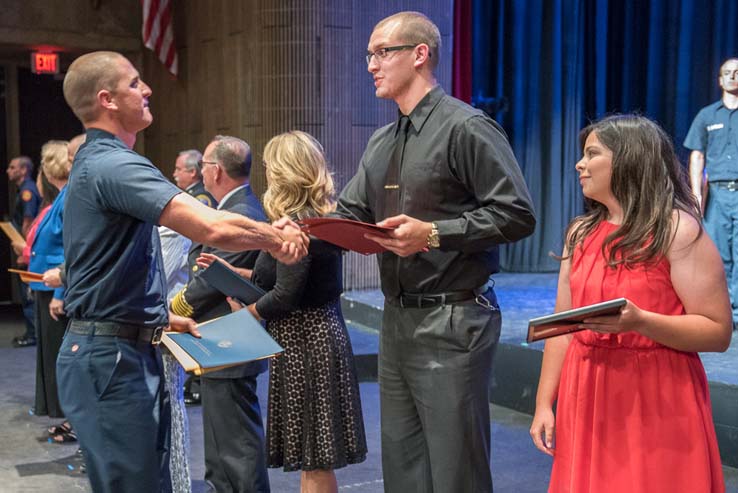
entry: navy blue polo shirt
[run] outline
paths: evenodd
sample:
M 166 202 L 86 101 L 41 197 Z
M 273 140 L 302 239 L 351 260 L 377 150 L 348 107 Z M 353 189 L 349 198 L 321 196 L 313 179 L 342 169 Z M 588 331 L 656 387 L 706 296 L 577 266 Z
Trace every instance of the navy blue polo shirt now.
M 158 234 L 155 228 L 162 212 L 171 199 L 181 191 L 166 179 L 149 160 L 130 149 L 114 135 L 98 129 L 88 129 L 86 143 L 78 150 L 69 180 L 63 220 L 64 224 L 63 235 L 67 274 L 67 289 L 65 297 L 65 306 L 68 316 L 73 319 L 108 321 L 152 327 L 166 324 L 168 319 L 164 270 Z
M 689 149 L 699 151 L 705 154 L 706 170 L 710 182 L 722 180 L 738 180 L 738 109 L 730 110 L 724 106 L 722 99 L 702 109 L 696 116 L 684 141 L 684 146 Z
M 13 223 L 20 232 L 24 219 L 29 218 L 34 219 L 38 214 L 41 202 L 41 198 L 35 183 L 32 179 L 26 178 L 21 184 L 18 189 L 18 193 L 16 197 L 13 219 Z

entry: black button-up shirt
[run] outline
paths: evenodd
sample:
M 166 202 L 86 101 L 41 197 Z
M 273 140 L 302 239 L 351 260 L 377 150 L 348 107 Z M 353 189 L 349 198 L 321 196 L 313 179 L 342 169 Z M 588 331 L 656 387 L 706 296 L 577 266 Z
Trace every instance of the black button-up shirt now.
M 401 170 L 401 213 L 425 221 L 433 221 L 438 225 L 441 248 L 401 258 L 389 251 L 378 256 L 383 290 L 386 297 L 397 297 L 401 292 L 430 294 L 473 289 L 485 284 L 491 274 L 499 270 L 499 244 L 515 241 L 531 234 L 536 223 L 531 199 L 520 169 L 504 132 L 499 125 L 482 112 L 448 95 L 438 85 L 422 99 L 409 115 L 411 126 L 408 133 Z M 378 222 L 385 218 L 378 216 L 383 193 L 385 174 L 393 152 L 398 121 L 377 130 L 369 140 L 358 171 L 341 193 L 337 215 L 367 222 Z

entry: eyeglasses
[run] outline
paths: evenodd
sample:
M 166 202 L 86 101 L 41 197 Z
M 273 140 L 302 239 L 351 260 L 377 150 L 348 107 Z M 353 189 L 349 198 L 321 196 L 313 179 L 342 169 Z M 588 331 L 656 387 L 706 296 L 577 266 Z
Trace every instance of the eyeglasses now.
M 210 165 L 218 165 L 218 163 L 214 161 L 209 161 L 199 160 L 198 162 L 198 166 L 203 169 L 203 165 L 207 164 Z
M 419 45 L 402 45 L 387 47 L 380 48 L 372 52 L 368 52 L 366 56 L 366 60 L 368 65 L 370 64 L 373 56 L 375 56 L 378 62 L 386 58 L 390 52 L 416 48 L 415 47 Z

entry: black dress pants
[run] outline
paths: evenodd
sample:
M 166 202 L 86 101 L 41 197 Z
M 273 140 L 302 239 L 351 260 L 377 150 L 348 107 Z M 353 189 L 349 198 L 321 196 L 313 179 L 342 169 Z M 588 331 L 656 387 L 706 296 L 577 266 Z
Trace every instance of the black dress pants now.
M 36 332 L 37 336 L 36 381 L 35 402 L 34 407 L 36 415 L 47 415 L 53 418 L 60 418 L 65 417 L 59 402 L 56 375 L 56 362 L 67 325 L 67 317 L 60 316 L 58 321 L 53 319 L 49 312 L 49 304 L 53 297 L 53 291 L 34 291 L 35 299 L 34 307 Z
M 247 376 L 235 378 L 210 378 L 203 376 L 201 381 L 202 410 L 204 434 L 204 450 L 206 470 L 205 479 L 217 493 L 268 493 L 270 490 L 267 470 L 264 431 L 256 389 L 257 385 L 256 376 Z

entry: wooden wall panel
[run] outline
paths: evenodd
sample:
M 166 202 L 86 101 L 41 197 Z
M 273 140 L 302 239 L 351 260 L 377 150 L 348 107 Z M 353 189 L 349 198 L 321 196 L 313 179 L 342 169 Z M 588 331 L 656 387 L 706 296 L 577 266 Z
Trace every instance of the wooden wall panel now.
M 271 136 L 292 129 L 300 129 L 310 133 L 323 143 L 339 191 L 356 172 L 365 144 L 375 129 L 396 119 L 396 106 L 392 102 L 375 99 L 371 77 L 364 58 L 369 37 L 376 22 L 399 10 L 420 10 L 434 20 L 441 30 L 443 46 L 438 78 L 446 90 L 450 92 L 452 16 L 453 0 L 393 0 L 382 2 L 351 0 L 213 0 L 206 2 L 184 0 L 175 2 L 175 25 L 181 74 L 177 80 L 172 79 L 150 52 L 144 51 L 143 76 L 155 91 L 151 103 L 156 122 L 146 131 L 145 152 L 169 177 L 179 150 L 195 147 L 202 150 L 216 133 L 235 135 L 249 142 L 253 149 L 252 186 L 260 194 L 265 188 L 263 169 L 260 165 L 263 147 Z M 376 288 L 379 284 L 375 258 L 348 254 L 343 265 L 346 288 Z

